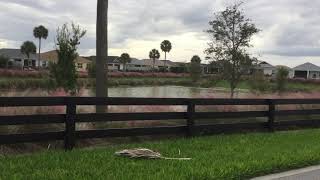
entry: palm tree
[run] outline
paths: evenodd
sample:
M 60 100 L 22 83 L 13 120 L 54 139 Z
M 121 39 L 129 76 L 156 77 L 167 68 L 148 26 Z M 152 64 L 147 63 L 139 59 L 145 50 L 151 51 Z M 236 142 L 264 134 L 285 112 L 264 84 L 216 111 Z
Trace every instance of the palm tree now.
M 160 54 L 158 50 L 156 49 L 152 49 L 149 54 L 149 58 L 153 60 L 153 73 L 155 70 L 155 60 L 160 58 Z
M 191 63 L 195 63 L 200 64 L 201 63 L 201 59 L 198 55 L 194 55 L 191 60 Z
M 190 73 L 192 81 L 195 82 L 199 80 L 201 76 L 202 71 L 201 68 L 201 58 L 197 55 L 196 55 L 192 57 L 190 67 Z
M 123 65 L 123 71 L 126 71 L 127 70 L 126 65 L 126 64 L 131 62 L 131 59 L 129 54 L 128 53 L 125 53 L 121 54 L 121 55 L 119 59 L 120 63 L 124 64 Z
M 169 53 L 171 51 L 172 47 L 172 45 L 170 41 L 168 40 L 164 40 L 161 44 L 160 46 L 162 51 L 165 52 L 165 59 L 164 63 L 165 73 L 167 69 L 166 65 L 167 55 L 167 53 Z
M 35 44 L 34 43 L 30 41 L 28 41 L 24 42 L 21 46 L 21 50 L 20 48 L 21 53 L 26 55 L 28 59 L 28 66 L 29 64 L 30 54 L 34 54 L 36 53 L 36 49 L 37 49 Z
M 96 35 L 96 97 L 107 97 L 108 95 L 108 90 L 107 86 L 108 78 L 108 66 L 106 66 L 106 61 L 108 57 L 108 0 L 98 0 L 97 3 L 97 14 Z M 105 112 L 106 108 L 102 106 L 102 107 L 97 106 L 96 109 L 97 112 L 101 113 Z
M 40 69 L 41 64 L 40 66 L 40 61 L 41 45 L 41 39 L 44 38 L 42 39 L 47 39 L 48 35 L 48 28 L 47 30 L 44 26 L 40 25 L 40 26 L 34 28 L 33 32 L 34 36 L 34 37 L 39 39 L 39 47 L 38 62 L 38 66 Z

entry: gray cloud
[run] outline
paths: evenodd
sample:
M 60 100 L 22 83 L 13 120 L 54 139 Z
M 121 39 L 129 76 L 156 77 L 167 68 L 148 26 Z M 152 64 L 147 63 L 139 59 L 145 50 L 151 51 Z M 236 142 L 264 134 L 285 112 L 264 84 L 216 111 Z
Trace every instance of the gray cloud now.
M 128 42 L 137 41 L 158 41 L 159 38 L 166 39 L 173 36 L 178 36 L 188 33 L 192 34 L 191 39 L 196 39 L 199 44 L 205 43 L 206 39 L 203 31 L 208 28 L 208 21 L 212 16 L 214 11 L 221 10 L 227 5 L 236 2 L 232 0 L 218 0 L 214 1 L 210 0 L 176 0 L 166 1 L 144 0 L 110 0 L 109 23 L 110 48 L 116 49 L 135 48 L 133 47 L 128 47 Z M 320 1 L 298 0 L 247 0 L 243 7 L 246 13 L 253 21 L 257 26 L 263 30 L 257 37 L 254 50 L 256 52 L 262 53 L 264 58 L 274 55 L 288 57 L 315 57 L 320 56 L 320 26 L 318 22 L 320 18 Z M 75 1 L 57 0 L 0 0 L 0 37 L 1 41 L 7 41 L 12 46 L 18 47 L 25 40 L 35 40 L 32 35 L 33 27 L 42 24 L 49 28 L 50 34 L 48 40 L 44 44 L 44 49 L 48 50 L 54 48 L 54 40 L 56 28 L 64 23 L 74 21 L 89 31 L 80 46 L 80 52 L 87 53 L 94 53 L 95 45 L 96 1 L 80 0 Z M 191 50 L 190 46 L 186 46 L 193 43 L 185 39 L 186 47 L 177 47 L 182 51 L 186 49 Z M 193 52 L 196 53 L 202 53 L 205 47 L 200 47 Z M 179 55 L 180 58 L 184 55 Z

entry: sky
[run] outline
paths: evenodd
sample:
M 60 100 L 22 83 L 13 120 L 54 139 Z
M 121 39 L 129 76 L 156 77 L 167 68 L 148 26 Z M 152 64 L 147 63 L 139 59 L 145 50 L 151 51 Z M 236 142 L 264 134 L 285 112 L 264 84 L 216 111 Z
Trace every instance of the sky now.
M 125 51 L 133 57 L 146 60 L 151 49 L 155 48 L 160 50 L 160 43 L 166 39 L 172 42 L 173 48 L 167 58 L 177 62 L 188 62 L 193 55 L 198 55 L 204 59 L 204 52 L 210 39 L 209 35 L 205 32 L 209 27 L 208 22 L 212 19 L 215 12 L 222 11 L 225 7 L 240 1 L 230 0 L 168 0 L 164 1 L 152 0 L 109 0 L 109 54 L 118 56 Z M 253 37 L 250 53 L 260 60 L 269 62 L 274 65 L 285 65 L 292 67 L 309 61 L 320 66 L 320 0 L 243 0 L 244 3 L 242 7 L 246 15 L 262 31 Z M 44 24 L 49 30 L 49 37 L 43 42 L 42 51 L 47 51 L 55 48 L 55 41 L 56 29 L 64 24 L 73 22 L 80 25 L 83 29 L 87 30 L 87 34 L 81 41 L 79 48 L 79 54 L 85 56 L 95 55 L 96 4 L 97 0 L 78 0 L 74 1 L 60 0 L 0 0 L 0 48 L 19 48 L 24 41 L 30 40 L 38 44 L 38 40 L 33 37 L 33 27 Z M 164 57 L 164 53 L 160 54 Z

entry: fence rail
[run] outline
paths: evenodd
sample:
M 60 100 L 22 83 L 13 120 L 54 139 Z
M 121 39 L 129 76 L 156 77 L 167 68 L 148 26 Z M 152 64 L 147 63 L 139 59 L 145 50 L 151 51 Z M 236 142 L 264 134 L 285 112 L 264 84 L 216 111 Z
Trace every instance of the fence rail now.
M 320 109 L 298 110 L 276 110 L 278 105 L 303 104 L 320 104 L 320 99 L 199 99 L 177 98 L 107 98 L 85 97 L 0 97 L 0 107 L 19 107 L 42 106 L 66 106 L 66 114 L 28 115 L 0 116 L 0 126 L 46 124 L 54 124 L 56 123 L 65 124 L 65 130 L 60 132 L 52 132 L 25 134 L 18 134 L 0 135 L 0 144 L 7 144 L 59 140 L 64 140 L 65 149 L 70 150 L 74 147 L 77 139 L 116 137 L 138 136 L 151 135 L 174 134 L 184 134 L 188 136 L 192 136 L 205 133 L 213 134 L 235 132 L 247 130 L 264 131 L 268 131 L 272 132 L 276 129 L 287 129 L 293 126 L 303 128 L 320 127 L 320 120 L 298 120 L 275 122 L 275 116 L 320 115 Z M 98 113 L 76 114 L 77 107 L 82 105 L 102 105 L 125 106 L 150 106 L 154 105 L 167 106 L 186 106 L 187 112 L 160 112 L 118 113 Z M 160 121 L 177 120 L 182 120 L 186 120 L 185 126 L 136 128 L 111 129 L 97 130 L 76 130 L 76 123 L 101 122 L 134 121 L 149 121 L 156 120 Z M 212 105 L 216 106 L 233 105 L 240 105 L 255 106 L 260 105 L 269 107 L 267 111 L 221 112 L 196 112 L 196 106 L 205 106 Z M 264 117 L 268 120 L 264 122 L 225 124 L 196 125 L 197 119 L 213 119 L 236 118 L 253 118 Z

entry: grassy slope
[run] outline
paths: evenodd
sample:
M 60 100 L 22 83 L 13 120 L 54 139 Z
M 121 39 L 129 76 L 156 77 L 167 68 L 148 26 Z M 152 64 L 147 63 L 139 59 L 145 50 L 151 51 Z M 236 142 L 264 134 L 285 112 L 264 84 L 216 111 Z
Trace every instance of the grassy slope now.
M 243 135 L 231 135 L 194 138 L 195 139 L 183 139 L 163 141 L 151 143 L 124 145 L 92 150 L 76 150 L 72 152 L 47 152 L 39 154 L 7 157 L 0 158 L 0 179 L 46 179 L 50 178 L 57 179 L 162 179 L 245 179 L 259 175 L 320 163 L 320 130 L 306 130 L 304 131 L 280 132 L 272 134 L 266 133 L 258 133 Z M 114 151 L 124 148 L 131 148 L 133 147 L 145 147 L 157 150 L 169 157 L 189 157 L 194 158 L 190 161 L 154 160 L 132 160 L 113 156 Z M 181 150 L 181 156 L 177 155 L 179 150 Z

